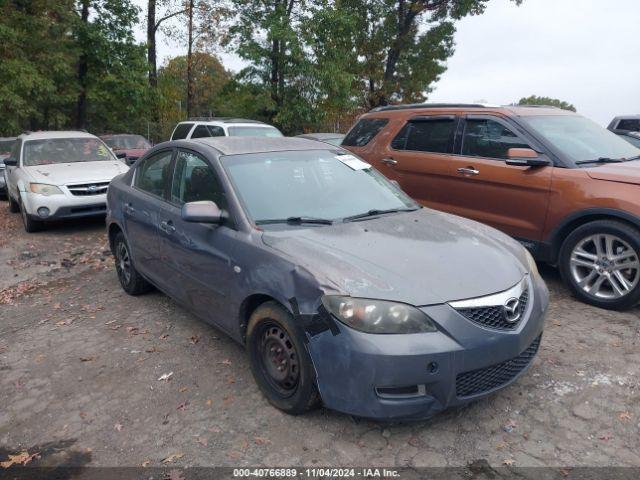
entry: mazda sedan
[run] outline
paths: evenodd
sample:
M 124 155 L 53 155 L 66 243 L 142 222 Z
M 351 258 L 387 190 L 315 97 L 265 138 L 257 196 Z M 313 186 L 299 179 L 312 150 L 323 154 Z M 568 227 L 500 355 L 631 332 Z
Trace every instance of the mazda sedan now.
M 539 349 L 549 294 L 530 255 L 514 239 L 481 224 L 419 206 L 368 164 L 345 150 L 305 139 L 217 137 L 168 142 L 154 147 L 127 173 L 113 179 L 108 192 L 108 234 L 121 287 L 131 295 L 141 294 L 154 286 L 246 347 L 253 376 L 268 401 L 289 414 L 301 414 L 321 402 L 327 407 L 358 416 L 374 418 L 426 418 L 446 408 L 478 399 L 509 385 L 527 369 Z

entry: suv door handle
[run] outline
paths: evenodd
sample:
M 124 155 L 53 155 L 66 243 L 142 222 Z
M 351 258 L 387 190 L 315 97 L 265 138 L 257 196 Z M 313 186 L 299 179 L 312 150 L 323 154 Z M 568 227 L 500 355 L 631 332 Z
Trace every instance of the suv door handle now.
M 389 165 L 397 165 L 398 163 L 398 161 L 392 158 L 385 158 L 380 161 L 383 163 Z
M 159 227 L 159 228 L 165 232 L 165 233 L 170 234 L 174 233 L 176 231 L 176 227 L 173 224 L 173 222 L 169 220 L 170 221 L 164 221 L 160 222 Z
M 480 173 L 479 170 L 476 169 L 472 167 L 469 167 L 465 168 L 458 168 L 457 171 L 459 174 L 470 175 L 477 175 Z

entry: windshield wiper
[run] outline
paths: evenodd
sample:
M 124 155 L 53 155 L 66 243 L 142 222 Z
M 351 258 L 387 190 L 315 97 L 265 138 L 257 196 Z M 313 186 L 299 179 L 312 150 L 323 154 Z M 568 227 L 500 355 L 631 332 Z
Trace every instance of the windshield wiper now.
M 306 224 L 316 224 L 329 225 L 333 224 L 333 220 L 313 217 L 295 216 L 285 218 L 281 219 L 268 219 L 258 220 L 254 223 L 257 225 L 272 224 L 291 224 L 295 225 Z
M 409 212 L 417 210 L 423 207 L 419 207 L 409 208 L 399 208 L 382 210 L 378 209 L 372 209 L 367 212 L 346 217 L 343 218 L 343 221 L 346 222 L 373 217 L 384 214 L 403 212 Z
M 580 164 L 597 163 L 620 163 L 625 161 L 629 159 L 627 159 L 604 157 L 600 157 L 596 159 L 584 160 L 579 160 L 575 162 L 578 166 Z

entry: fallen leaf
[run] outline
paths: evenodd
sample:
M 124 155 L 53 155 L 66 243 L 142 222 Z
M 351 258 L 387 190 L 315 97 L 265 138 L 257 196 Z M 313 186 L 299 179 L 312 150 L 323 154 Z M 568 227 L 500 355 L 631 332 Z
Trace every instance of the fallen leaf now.
M 504 459 L 502 463 L 507 466 L 510 466 L 514 465 L 515 461 L 512 459 Z
M 123 425 L 119 423 L 117 423 L 114 425 L 114 429 L 119 432 L 122 431 Z
M 26 450 L 18 454 L 14 455 L 8 455 L 8 460 L 0 463 L 0 467 L 5 468 L 9 468 L 14 465 L 20 465 L 25 466 L 35 458 L 39 456 L 38 453 L 29 454 Z
M 185 478 L 180 470 L 173 469 L 168 472 L 164 478 L 166 480 L 185 480 Z
M 613 439 L 613 435 L 608 433 L 605 433 L 598 437 L 599 439 L 604 441 L 608 441 L 612 439 Z
M 167 333 L 163 334 L 158 338 L 161 339 L 165 339 L 169 337 L 169 334 L 165 334 Z
M 162 460 L 162 463 L 165 464 L 171 463 L 184 457 L 184 453 L 175 453 L 177 454 L 172 454 Z
M 81 362 L 90 362 L 95 360 L 95 357 L 93 356 L 89 356 L 91 357 L 81 357 L 79 358 Z
M 198 343 L 200 339 L 200 336 L 196 335 L 194 335 L 190 337 L 190 343 L 194 344 L 194 345 Z
M 150 460 L 146 460 L 142 462 L 141 466 L 144 467 L 148 467 L 151 463 L 151 461 Z
M 570 468 L 563 468 L 559 470 L 561 471 L 560 472 L 563 477 L 568 477 L 572 469 Z
M 197 442 L 205 447 L 209 446 L 208 445 L 208 440 L 206 438 L 198 437 L 196 440 Z
M 181 387 L 179 390 L 180 393 L 183 393 L 188 391 L 190 389 L 187 387 Z
M 173 372 L 169 372 L 171 373 L 166 373 L 162 375 L 158 378 L 158 381 L 166 381 L 168 382 L 171 378 L 173 374 Z
M 507 444 L 503 442 L 496 444 L 496 449 L 501 450 L 507 447 Z
M 226 359 L 219 363 L 226 365 L 232 365 L 232 362 L 228 359 Z
M 630 412 L 626 411 L 624 412 L 620 412 L 618 416 L 619 420 L 622 421 L 631 420 L 632 416 L 632 415 Z
M 186 401 L 180 404 L 177 408 L 177 410 L 185 410 L 188 405 L 189 405 L 189 401 L 187 399 Z
M 228 452 L 227 455 L 228 457 L 234 460 L 238 460 L 243 457 L 242 453 L 235 451 L 230 451 L 232 452 Z
M 206 401 L 206 405 L 208 406 L 212 406 L 213 402 L 211 399 L 209 399 Z
M 139 327 L 129 326 L 130 327 L 126 327 L 126 329 L 128 333 L 132 333 L 138 331 L 139 329 Z
M 254 440 L 255 444 L 260 445 L 266 445 L 271 443 L 271 441 L 267 439 L 262 437 L 254 436 Z

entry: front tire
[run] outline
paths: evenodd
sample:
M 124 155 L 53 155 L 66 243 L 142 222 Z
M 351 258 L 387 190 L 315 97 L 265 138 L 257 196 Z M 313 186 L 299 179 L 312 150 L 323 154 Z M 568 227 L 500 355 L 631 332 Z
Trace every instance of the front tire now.
M 9 209 L 10 213 L 18 213 L 20 210 L 20 205 L 14 200 L 13 199 L 9 193 L 7 191 L 7 195 L 9 203 Z
M 267 302 L 258 308 L 251 316 L 247 330 L 247 346 L 252 374 L 261 391 L 272 405 L 288 414 L 296 415 L 304 413 L 319 405 L 320 399 L 316 386 L 314 369 L 311 360 L 292 315 L 276 302 Z
M 640 301 L 640 231 L 624 223 L 611 220 L 599 220 L 588 223 L 577 228 L 567 237 L 562 246 L 559 261 L 560 272 L 564 281 L 578 298 L 585 302 L 605 309 L 620 310 L 631 308 Z
M 44 229 L 44 223 L 39 221 L 34 220 L 27 214 L 26 208 L 22 202 L 20 202 L 19 207 L 24 227 L 26 232 L 30 233 L 34 233 L 40 231 Z
M 152 288 L 151 284 L 144 279 L 135 268 L 131 259 L 130 249 L 123 233 L 119 231 L 114 240 L 114 253 L 117 275 L 122 288 L 128 294 L 134 296 L 149 292 Z

